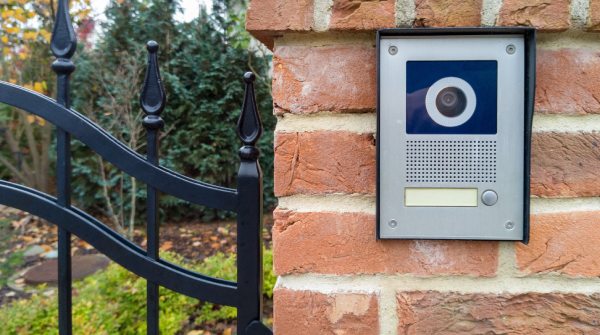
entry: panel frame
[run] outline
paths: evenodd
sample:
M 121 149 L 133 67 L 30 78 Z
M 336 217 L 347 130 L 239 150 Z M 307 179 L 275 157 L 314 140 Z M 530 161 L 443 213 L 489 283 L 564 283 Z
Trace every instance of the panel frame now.
M 530 169 L 532 120 L 534 108 L 535 87 L 536 51 L 536 29 L 528 27 L 471 27 L 467 28 L 405 28 L 383 29 L 378 31 L 376 39 L 377 69 L 377 116 L 376 153 L 377 157 L 376 204 L 376 239 L 452 239 L 475 240 L 507 240 L 494 238 L 450 238 L 438 237 L 432 238 L 406 237 L 395 237 L 391 238 L 382 236 L 381 207 L 381 144 L 380 136 L 381 126 L 381 58 L 381 43 L 382 39 L 393 37 L 426 37 L 455 36 L 462 35 L 467 36 L 514 35 L 523 36 L 525 52 L 524 59 L 524 108 L 523 115 L 524 119 L 523 140 L 524 145 L 523 152 L 523 199 L 522 236 L 521 242 L 527 244 L 529 240 L 530 228 Z

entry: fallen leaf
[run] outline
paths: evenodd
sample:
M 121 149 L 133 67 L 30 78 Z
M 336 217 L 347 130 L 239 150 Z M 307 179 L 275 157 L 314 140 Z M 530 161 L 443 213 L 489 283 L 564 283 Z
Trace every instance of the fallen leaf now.
M 31 221 L 33 217 L 30 215 L 28 215 L 17 221 L 12 221 L 11 224 L 12 225 L 14 229 L 21 228 L 26 225 Z
M 173 248 L 173 243 L 171 241 L 167 241 L 163 243 L 160 248 L 161 251 L 167 251 Z

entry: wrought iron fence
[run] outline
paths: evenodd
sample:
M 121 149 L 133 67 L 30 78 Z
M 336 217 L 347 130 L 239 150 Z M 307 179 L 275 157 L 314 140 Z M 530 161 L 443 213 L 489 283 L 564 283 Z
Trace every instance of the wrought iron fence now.
M 243 145 L 239 152 L 240 162 L 236 190 L 200 182 L 159 166 L 159 134 L 164 125 L 161 115 L 166 103 L 166 96 L 161 80 L 157 56 L 159 45 L 154 41 L 147 42 L 148 64 L 140 101 L 145 116 L 142 122 L 147 132 L 147 156 L 143 157 L 122 143 L 86 117 L 70 108 L 69 79 L 75 67 L 71 59 L 76 50 L 77 42 L 68 11 L 68 0 L 59 0 L 51 42 L 51 50 L 56 59 L 51 66 L 57 77 L 57 89 L 56 100 L 7 82 L 0 81 L 0 102 L 36 115 L 55 125 L 57 134 L 56 197 L 7 181 L 0 181 L 0 203 L 29 212 L 58 226 L 58 287 L 59 331 L 61 335 L 72 334 L 72 322 L 71 233 L 76 235 L 122 266 L 147 280 L 147 334 L 159 334 L 159 299 L 158 288 L 162 286 L 179 293 L 205 301 L 237 308 L 238 335 L 265 335 L 273 332 L 262 323 L 262 283 L 263 279 L 262 258 L 262 172 L 258 163 L 259 151 L 255 146 L 262 133 L 262 126 L 255 99 L 253 83 L 256 77 L 250 71 L 243 77 L 246 87 L 243 105 L 236 131 Z M 237 283 L 215 278 L 190 271 L 161 259 L 159 255 L 159 192 L 171 195 L 191 203 L 237 213 Z M 143 249 L 120 235 L 84 211 L 71 206 L 71 135 L 80 141 L 118 168 L 147 184 L 147 250 Z

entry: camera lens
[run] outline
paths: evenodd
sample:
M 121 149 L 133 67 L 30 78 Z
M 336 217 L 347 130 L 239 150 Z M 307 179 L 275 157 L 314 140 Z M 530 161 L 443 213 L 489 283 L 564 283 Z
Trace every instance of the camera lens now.
M 456 87 L 446 87 L 439 92 L 436 98 L 436 107 L 440 113 L 447 117 L 456 117 L 464 112 L 467 104 L 466 94 L 460 89 Z

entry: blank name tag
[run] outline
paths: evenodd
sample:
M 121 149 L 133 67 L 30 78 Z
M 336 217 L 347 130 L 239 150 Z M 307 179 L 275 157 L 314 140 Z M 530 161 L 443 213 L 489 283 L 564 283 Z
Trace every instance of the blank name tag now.
M 405 207 L 478 207 L 478 189 L 474 188 L 405 188 Z

